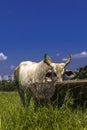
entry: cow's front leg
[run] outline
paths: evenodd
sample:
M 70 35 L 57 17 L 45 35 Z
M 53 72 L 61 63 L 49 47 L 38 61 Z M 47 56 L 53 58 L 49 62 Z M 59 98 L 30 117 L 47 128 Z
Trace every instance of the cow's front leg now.
M 31 97 L 31 93 L 28 87 L 25 92 L 25 101 L 26 107 L 28 107 L 30 103 Z
M 20 88 L 18 88 L 18 92 L 22 103 L 25 108 L 25 101 L 24 90 L 23 90 Z

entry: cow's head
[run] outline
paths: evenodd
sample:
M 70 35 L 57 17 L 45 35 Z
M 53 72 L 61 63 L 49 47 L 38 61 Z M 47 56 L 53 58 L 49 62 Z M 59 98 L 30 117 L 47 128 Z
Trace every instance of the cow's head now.
M 50 70 L 47 74 L 47 77 L 51 77 L 51 76 L 57 79 L 58 83 L 59 82 L 63 81 L 63 76 L 65 72 L 65 67 L 70 63 L 71 59 L 71 58 L 70 54 L 69 54 L 67 59 L 65 63 L 51 63 L 52 68 L 53 66 L 54 73 L 52 74 Z
M 53 63 L 53 65 L 55 68 L 55 72 L 57 77 L 57 81 L 61 82 L 62 80 L 63 82 L 63 76 L 65 71 L 65 67 L 70 63 L 71 59 L 71 58 L 70 54 L 69 54 L 67 59 L 65 63 Z
M 43 60 L 45 64 L 48 64 L 46 65 L 50 67 L 49 68 L 47 71 L 45 75 L 45 81 L 48 81 L 49 82 L 53 80 L 57 80 L 57 77 L 55 67 L 53 64 L 52 60 L 46 53 L 44 56 L 44 60 Z

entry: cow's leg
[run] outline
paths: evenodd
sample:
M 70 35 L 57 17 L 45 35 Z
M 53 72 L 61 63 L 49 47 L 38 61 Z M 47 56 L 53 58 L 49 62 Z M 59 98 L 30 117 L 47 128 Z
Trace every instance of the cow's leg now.
M 22 103 L 25 108 L 25 101 L 24 90 L 19 87 L 18 88 L 18 92 Z
M 15 82 L 17 87 L 18 93 L 20 97 L 22 103 L 25 108 L 25 103 L 24 92 L 22 88 L 23 87 L 19 85 L 17 81 Z
M 20 98 L 21 100 L 24 107 L 25 107 L 25 99 L 24 92 L 21 88 L 19 92 Z
M 26 102 L 26 106 L 28 107 L 30 103 L 31 97 L 31 93 L 29 89 L 30 88 L 26 89 L 26 100 L 25 98 Z
M 34 110 L 37 111 L 37 109 L 40 105 L 40 100 L 39 100 L 36 98 L 34 98 Z

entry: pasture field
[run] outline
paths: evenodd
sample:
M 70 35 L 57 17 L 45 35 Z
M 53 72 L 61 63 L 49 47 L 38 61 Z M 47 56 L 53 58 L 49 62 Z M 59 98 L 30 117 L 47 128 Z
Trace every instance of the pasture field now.
M 60 108 L 55 107 L 55 108 L 51 106 L 51 104 L 47 105 L 49 106 L 39 107 L 35 112 L 32 101 L 31 102 L 30 107 L 24 109 L 21 104 L 19 96 L 17 92 L 0 92 L 0 130 L 87 130 L 87 108 L 86 108 L 83 110 L 81 110 L 78 106 L 77 108 L 73 110 L 66 105 L 64 105 Z

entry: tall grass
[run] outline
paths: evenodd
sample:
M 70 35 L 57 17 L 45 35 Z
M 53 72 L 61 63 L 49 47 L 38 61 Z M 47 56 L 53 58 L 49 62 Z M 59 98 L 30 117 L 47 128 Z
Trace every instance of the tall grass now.
M 8 92 L 10 93 L 5 92 L 1 92 L 0 95 L 0 108 L 1 124 L 1 128 L 0 130 L 87 130 L 87 109 L 82 110 L 78 108 L 74 110 L 73 110 L 69 108 L 65 105 L 58 109 L 57 107 L 52 107 L 49 103 L 49 106 L 39 107 L 38 108 L 35 112 L 32 102 L 29 108 L 23 108 L 20 101 L 19 96 L 17 93 L 18 92 Z

